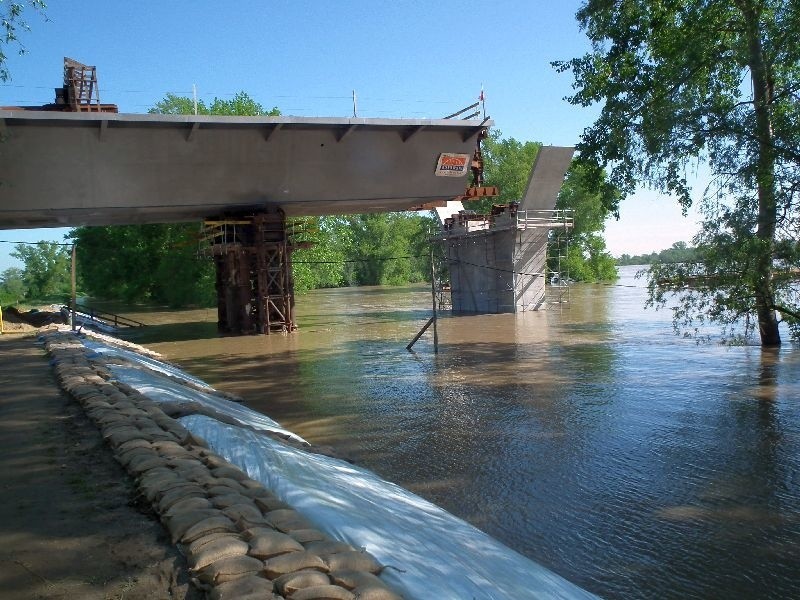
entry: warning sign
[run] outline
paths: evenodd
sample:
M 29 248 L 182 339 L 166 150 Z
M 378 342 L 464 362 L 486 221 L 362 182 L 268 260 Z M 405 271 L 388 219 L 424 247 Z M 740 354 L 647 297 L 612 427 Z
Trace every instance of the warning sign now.
M 470 157 L 468 154 L 442 153 L 439 157 L 436 168 L 435 175 L 438 176 L 461 177 L 467 174 L 470 164 Z

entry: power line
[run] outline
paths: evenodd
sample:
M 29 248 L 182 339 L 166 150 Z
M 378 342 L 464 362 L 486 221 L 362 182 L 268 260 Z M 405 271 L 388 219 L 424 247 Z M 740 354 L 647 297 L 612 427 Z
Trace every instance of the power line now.
M 377 257 L 366 259 L 344 259 L 332 261 L 292 261 L 292 264 L 332 264 L 355 263 L 365 263 L 379 261 L 386 261 L 408 259 L 414 259 L 426 257 L 428 255 L 409 255 L 407 256 L 385 257 Z
M 38 245 L 43 243 L 55 245 L 60 246 L 72 246 L 74 243 L 62 243 L 54 242 L 46 240 L 41 240 L 36 242 L 22 241 L 0 240 L 0 243 L 18 244 L 29 245 Z

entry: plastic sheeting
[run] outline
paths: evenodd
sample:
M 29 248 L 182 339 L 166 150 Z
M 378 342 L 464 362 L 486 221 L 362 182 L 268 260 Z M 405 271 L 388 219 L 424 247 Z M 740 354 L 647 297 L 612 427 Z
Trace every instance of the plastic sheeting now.
M 303 438 L 280 426 L 280 424 L 266 416 L 245 406 L 213 395 L 214 389 L 201 380 L 174 366 L 125 348 L 95 339 L 80 338 L 81 342 L 89 349 L 108 360 L 119 357 L 130 365 L 105 364 L 116 379 L 132 387 L 155 402 L 174 403 L 197 403 L 246 427 L 271 432 L 290 437 L 297 441 L 308 444 Z M 180 380 L 191 382 L 192 385 L 203 389 L 197 389 L 182 384 Z
M 164 403 L 177 403 L 181 404 L 194 402 L 232 419 L 244 426 L 259 430 L 271 432 L 290 437 L 300 442 L 308 444 L 303 438 L 280 426 L 277 422 L 262 414 L 247 407 L 186 386 L 142 368 L 109 364 L 107 367 L 116 379 L 132 387 L 155 402 Z
M 448 599 L 597 598 L 563 578 L 517 553 L 460 519 L 404 489 L 381 479 L 371 472 L 336 459 L 291 448 L 251 431 L 224 424 L 204 416 L 195 415 L 179 419 L 184 426 L 207 441 L 216 452 L 262 483 L 333 538 L 364 548 L 384 564 L 398 569 L 387 568 L 380 577 L 408 599 Z
M 140 365 L 156 372 L 190 382 L 195 385 L 210 390 L 214 390 L 203 381 L 195 377 L 176 367 L 134 351 L 110 344 L 86 338 L 81 338 L 80 341 L 88 348 L 97 354 L 102 356 L 106 359 L 115 358 L 120 358 L 128 362 Z

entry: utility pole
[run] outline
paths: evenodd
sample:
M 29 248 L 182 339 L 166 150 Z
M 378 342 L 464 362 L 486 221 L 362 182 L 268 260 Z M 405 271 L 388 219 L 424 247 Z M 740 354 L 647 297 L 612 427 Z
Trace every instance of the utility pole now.
M 353 109 L 353 117 L 357 119 L 357 98 L 356 91 L 354 90 L 352 91 Z
M 71 255 L 71 327 L 72 331 L 76 331 L 76 249 L 77 243 L 73 241 Z
M 194 114 L 196 115 L 198 114 L 198 110 L 197 91 L 196 84 L 192 83 L 193 98 L 193 102 Z

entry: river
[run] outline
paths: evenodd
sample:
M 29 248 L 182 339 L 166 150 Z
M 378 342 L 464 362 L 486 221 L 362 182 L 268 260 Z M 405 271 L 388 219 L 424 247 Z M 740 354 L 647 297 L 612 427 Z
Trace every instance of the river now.
M 674 336 L 668 311 L 643 310 L 645 291 L 633 268 L 624 267 L 617 285 L 574 285 L 568 303 L 541 312 L 507 315 L 444 317 L 439 322 L 440 353 L 434 354 L 429 333 L 409 352 L 404 348 L 431 313 L 429 287 L 319 290 L 297 298 L 299 330 L 291 335 L 217 338 L 214 310 L 184 311 L 179 314 L 153 311 L 129 316 L 154 324 L 133 337 L 220 389 L 242 395 L 248 403 L 313 442 L 324 445 L 439 504 L 527 556 L 589 590 L 608 598 L 783 598 L 800 596 L 800 350 L 789 345 L 776 352 L 750 346 L 724 347 Z

